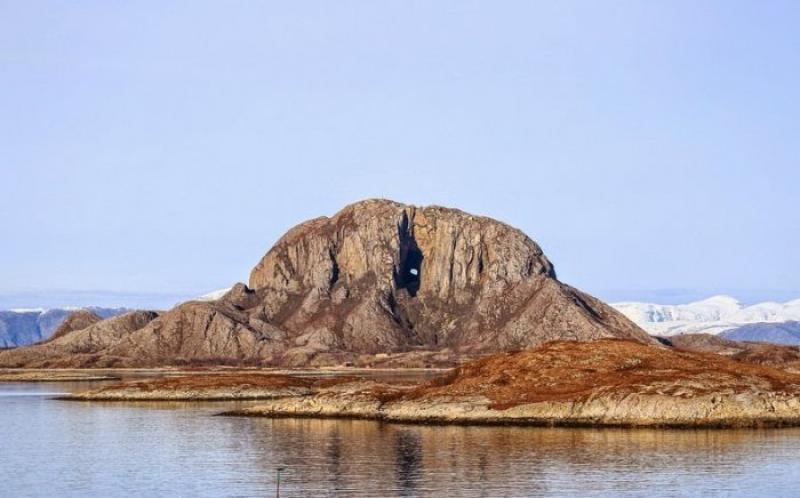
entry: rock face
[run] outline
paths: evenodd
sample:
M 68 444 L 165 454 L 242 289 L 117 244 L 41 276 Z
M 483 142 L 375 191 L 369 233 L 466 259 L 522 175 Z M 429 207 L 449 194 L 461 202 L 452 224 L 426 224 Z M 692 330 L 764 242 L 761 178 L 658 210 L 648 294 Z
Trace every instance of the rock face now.
M 653 426 L 729 426 L 800 425 L 800 375 L 758 365 L 738 362 L 713 354 L 692 353 L 652 347 L 628 340 L 603 339 L 593 342 L 555 341 L 527 351 L 494 355 L 464 365 L 426 384 L 411 389 L 363 382 L 324 389 L 310 396 L 286 398 L 266 402 L 234 413 L 239 415 L 270 416 L 352 417 L 407 422 L 477 424 L 594 425 Z
M 316 347 L 344 347 L 368 353 L 416 347 L 433 348 L 461 348 L 487 351 L 529 347 L 553 339 L 589 340 L 604 337 L 627 337 L 649 342 L 649 337 L 621 315 L 595 299 L 557 281 L 554 268 L 537 244 L 517 229 L 491 219 L 439 207 L 422 208 L 374 199 L 349 206 L 331 218 L 317 218 L 291 229 L 251 271 L 250 286 L 262 298 L 258 313 L 263 319 L 296 336 L 296 343 Z
M 15 347 L 19 345 L 27 345 L 38 341 L 42 339 L 42 331 L 38 320 L 42 312 L 40 311 L 0 311 L 0 347 Z
M 531 347 L 553 339 L 590 340 L 606 337 L 626 338 L 652 344 L 656 342 L 622 315 L 601 302 L 557 280 L 555 270 L 538 245 L 520 231 L 494 220 L 440 207 L 416 207 L 383 200 L 369 200 L 350 205 L 331 218 L 323 217 L 304 222 L 286 233 L 251 271 L 249 287 L 239 283 L 219 300 L 186 302 L 98 352 L 94 361 L 115 361 L 121 366 L 145 366 L 194 363 L 307 365 L 334 364 L 357 359 L 361 355 L 430 351 L 478 354 Z M 0 366 L 8 362 L 0 353 Z
M 49 340 L 56 339 L 74 331 L 84 329 L 102 320 L 102 318 L 93 312 L 87 309 L 83 309 L 74 312 L 67 316 L 65 320 L 56 328 Z

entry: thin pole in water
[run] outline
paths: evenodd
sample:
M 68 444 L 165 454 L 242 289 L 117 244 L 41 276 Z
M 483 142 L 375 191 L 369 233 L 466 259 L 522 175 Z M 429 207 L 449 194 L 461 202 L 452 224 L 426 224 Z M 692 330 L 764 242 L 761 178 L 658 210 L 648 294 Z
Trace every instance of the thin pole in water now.
M 280 480 L 281 472 L 286 469 L 284 468 L 286 467 L 278 467 L 277 470 L 276 494 L 276 498 L 280 498 Z

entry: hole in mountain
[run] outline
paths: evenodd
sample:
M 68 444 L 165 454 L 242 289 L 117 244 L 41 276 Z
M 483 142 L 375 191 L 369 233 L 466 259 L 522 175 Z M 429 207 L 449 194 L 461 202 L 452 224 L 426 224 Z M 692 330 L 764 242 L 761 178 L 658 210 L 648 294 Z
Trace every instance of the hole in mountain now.
M 413 229 L 410 225 L 410 221 L 406 213 L 403 213 L 403 217 L 398 227 L 398 234 L 400 242 L 399 266 L 395 269 L 394 278 L 397 289 L 406 289 L 408 293 L 411 297 L 415 297 L 420 287 L 421 279 L 422 265 L 424 257 L 418 246 L 413 234 Z
M 416 245 L 415 241 L 411 238 L 408 245 L 401 255 L 401 266 L 398 277 L 397 282 L 399 288 L 403 288 L 407 290 L 410 296 L 414 297 L 419 289 L 420 285 L 421 273 L 423 257 L 422 253 Z

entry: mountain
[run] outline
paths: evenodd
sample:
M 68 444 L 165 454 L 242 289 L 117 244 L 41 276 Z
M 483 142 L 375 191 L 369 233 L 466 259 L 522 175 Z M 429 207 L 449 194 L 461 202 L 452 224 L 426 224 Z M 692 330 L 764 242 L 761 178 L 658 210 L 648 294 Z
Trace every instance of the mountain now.
M 788 345 L 800 345 L 800 321 L 788 321 L 780 323 L 756 323 L 746 325 L 722 332 L 720 335 L 728 339 L 740 341 L 765 342 Z
M 208 297 L 179 305 L 133 331 L 112 338 L 100 345 L 84 345 L 76 357 L 71 344 L 83 331 L 71 333 L 42 346 L 0 353 L 0 365 L 24 365 L 27 359 L 76 366 L 143 366 L 200 364 L 332 365 L 375 354 L 421 355 L 434 353 L 439 359 L 527 348 L 553 339 L 590 340 L 607 337 L 625 338 L 656 345 L 656 341 L 612 307 L 557 280 L 553 266 L 536 243 L 519 230 L 495 220 L 441 207 L 416 207 L 385 200 L 367 200 L 347 206 L 334 216 L 311 219 L 289 230 L 252 269 L 248 285 L 237 284 L 220 298 Z
M 62 336 L 39 344 L 0 352 L 0 365 L 7 367 L 56 368 L 97 364 L 100 359 L 110 365 L 115 363 L 108 355 L 98 358 L 97 353 L 107 348 L 145 326 L 158 316 L 154 311 L 132 311 L 90 324 L 84 329 L 65 332 Z
M 663 305 L 650 303 L 626 302 L 612 304 L 613 307 L 651 334 L 661 336 L 670 336 L 687 333 L 707 333 L 716 334 L 750 324 L 762 322 L 775 323 L 800 320 L 800 299 L 785 303 L 765 302 L 747 306 L 730 296 L 715 296 L 708 299 L 681 305 Z
M 80 309 L 85 309 L 101 318 L 108 318 L 129 311 L 124 308 L 103 308 L 99 307 L 73 308 L 38 309 L 14 309 L 0 312 L 0 347 L 7 348 L 28 345 L 48 339 L 68 316 L 73 312 Z
M 74 331 L 84 329 L 103 320 L 99 315 L 92 311 L 87 309 L 80 309 L 69 314 L 53 333 L 48 340 L 53 340 L 66 335 Z

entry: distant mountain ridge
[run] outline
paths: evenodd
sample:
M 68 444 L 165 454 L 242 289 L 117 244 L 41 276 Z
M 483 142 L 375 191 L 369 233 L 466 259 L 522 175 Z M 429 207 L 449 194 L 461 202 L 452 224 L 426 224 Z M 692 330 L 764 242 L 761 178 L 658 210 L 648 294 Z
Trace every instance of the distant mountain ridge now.
M 800 298 L 784 303 L 764 302 L 746 306 L 734 297 L 721 295 L 682 305 L 670 305 L 636 302 L 624 302 L 612 304 L 612 306 L 652 335 L 667 336 L 690 333 L 703 333 L 718 334 L 752 324 L 763 323 L 762 331 L 768 329 L 767 325 L 795 321 L 800 321 Z
M 72 312 L 84 309 L 91 312 L 102 318 L 107 318 L 127 312 L 128 308 L 107 308 L 91 306 L 87 307 L 70 307 L 46 309 L 42 308 L 19 308 L 0 311 L 0 347 L 5 348 L 29 345 L 48 339 Z
M 746 325 L 720 333 L 720 336 L 732 340 L 754 342 L 767 342 L 776 344 L 793 345 L 800 345 L 800 321 L 789 321 L 778 323 L 759 323 Z

